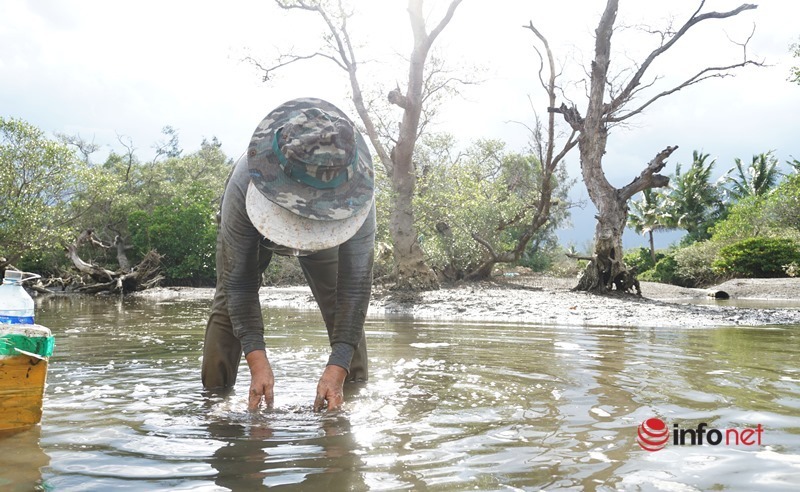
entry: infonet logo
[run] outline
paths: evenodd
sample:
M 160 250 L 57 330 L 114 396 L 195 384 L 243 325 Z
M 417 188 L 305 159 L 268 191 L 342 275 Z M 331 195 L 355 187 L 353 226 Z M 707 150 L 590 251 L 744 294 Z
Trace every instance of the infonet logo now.
M 700 445 L 707 444 L 715 446 L 723 443 L 727 445 L 739 445 L 750 446 L 762 444 L 762 436 L 764 429 L 760 423 L 756 428 L 730 429 L 721 430 L 708 427 L 708 423 L 701 423 L 695 428 L 682 429 L 678 424 L 674 424 L 671 432 L 663 420 L 656 418 L 651 418 L 638 425 L 637 442 L 642 449 L 651 452 L 659 451 L 665 447 L 671 440 L 673 445 Z
M 639 425 L 637 437 L 637 441 L 641 448 L 647 451 L 653 452 L 658 451 L 664 448 L 669 440 L 669 431 L 666 425 L 662 420 L 655 418 L 650 418 Z

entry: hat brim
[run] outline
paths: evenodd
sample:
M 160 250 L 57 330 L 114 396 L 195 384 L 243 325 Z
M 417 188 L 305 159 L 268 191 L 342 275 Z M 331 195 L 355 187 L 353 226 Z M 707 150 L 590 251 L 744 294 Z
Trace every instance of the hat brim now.
M 263 235 L 271 241 L 285 247 L 307 251 L 318 251 L 338 246 L 354 236 L 364 223 L 372 208 L 371 203 L 361 208 L 353 215 L 347 218 L 339 220 L 316 220 L 303 217 L 292 212 L 274 203 L 265 197 L 251 182 L 248 186 L 246 197 L 246 208 L 248 216 L 256 229 Z

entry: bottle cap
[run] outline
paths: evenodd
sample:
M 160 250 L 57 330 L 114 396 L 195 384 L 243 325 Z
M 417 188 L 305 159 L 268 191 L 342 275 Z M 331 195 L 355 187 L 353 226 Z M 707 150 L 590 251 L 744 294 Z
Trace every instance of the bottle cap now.
M 30 273 L 14 270 L 6 270 L 4 278 L 10 281 L 18 283 L 25 281 L 41 278 L 39 274 Z
M 24 272 L 12 270 L 6 270 L 5 273 L 5 279 L 18 282 L 21 282 Z

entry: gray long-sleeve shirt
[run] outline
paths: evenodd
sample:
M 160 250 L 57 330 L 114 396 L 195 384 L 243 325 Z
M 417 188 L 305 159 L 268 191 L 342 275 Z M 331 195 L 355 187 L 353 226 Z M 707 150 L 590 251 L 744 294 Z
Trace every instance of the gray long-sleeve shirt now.
M 220 230 L 224 247 L 223 266 L 222 280 L 234 334 L 239 338 L 245 355 L 252 351 L 265 349 L 263 320 L 258 293 L 261 282 L 261 272 L 258 267 L 258 250 L 265 245 L 276 254 L 299 256 L 315 253 L 308 251 L 299 251 L 262 241 L 264 238 L 253 225 L 246 211 L 245 198 L 250 179 L 246 155 L 237 162 L 230 177 L 222 200 Z M 330 338 L 332 350 L 328 364 L 334 364 L 349 370 L 350 361 L 363 333 L 363 326 L 371 292 L 373 255 L 376 224 L 374 205 L 364 224 L 354 236 L 334 249 L 338 248 L 338 275 L 336 279 L 336 301 L 334 323 Z

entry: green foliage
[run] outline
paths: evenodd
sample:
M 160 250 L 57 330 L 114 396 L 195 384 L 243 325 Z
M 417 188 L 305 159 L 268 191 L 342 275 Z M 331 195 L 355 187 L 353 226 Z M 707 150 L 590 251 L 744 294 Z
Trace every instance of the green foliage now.
M 432 152 L 427 146 L 419 150 L 427 151 L 423 173 L 418 182 L 418 192 L 414 202 L 418 231 L 421 236 L 421 245 L 426 254 L 428 263 L 433 269 L 453 278 L 459 278 L 479 265 L 484 254 L 484 248 L 471 237 L 472 230 L 486 231 L 492 229 L 496 219 L 509 216 L 518 203 L 513 196 L 495 209 L 490 204 L 498 201 L 502 192 L 497 179 L 502 145 L 498 142 L 485 142 L 479 152 L 483 155 L 476 155 L 476 149 L 471 150 L 471 158 L 458 161 L 441 160 L 441 152 Z M 513 239 L 509 234 L 501 238 L 494 238 L 493 245 L 498 246 L 502 240 L 507 247 Z
M 392 203 L 392 184 L 383 166 L 375 164 L 375 210 L 377 226 L 375 233 L 375 243 L 384 245 L 388 250 L 392 242 L 392 236 L 389 230 L 389 219 Z M 419 192 L 419 185 L 416 190 Z M 375 260 L 378 261 L 377 255 Z
M 175 197 L 171 203 L 156 206 L 149 214 L 139 209 L 128 214 L 133 244 L 140 256 L 153 248 L 162 255 L 162 268 L 168 279 L 173 282 L 188 282 L 208 281 L 215 277 L 215 257 L 216 223 L 212 201 L 207 192 L 197 185 L 189 189 L 187 196 Z
M 763 220 L 767 222 L 770 227 L 777 229 L 786 229 L 800 234 L 800 173 L 796 173 L 786 177 L 767 197 L 763 206 Z
M 747 197 L 764 195 L 772 189 L 779 180 L 780 174 L 777 167 L 778 161 L 771 152 L 754 155 L 750 165 L 745 169 L 741 159 L 735 158 L 735 167 L 728 171 L 724 177 L 728 190 L 729 195 L 735 200 L 740 200 Z
M 564 250 L 558 246 L 558 239 L 554 234 L 550 235 L 542 235 L 537 236 L 537 240 L 528 245 L 526 251 L 520 259 L 518 264 L 529 268 L 534 272 L 543 272 L 550 271 L 558 265 L 560 259 L 564 256 Z
M 794 158 L 790 161 L 786 161 L 786 162 L 789 166 L 793 168 L 794 173 L 800 173 L 800 160 Z
M 678 265 L 673 255 L 669 254 L 660 259 L 653 268 L 643 273 L 638 276 L 639 280 L 673 284 L 680 284 L 680 280 L 677 275 L 677 271 Z
M 179 135 L 177 130 L 170 125 L 167 125 L 162 128 L 162 134 L 166 136 L 169 140 L 158 142 L 155 146 L 157 157 L 164 156 L 171 158 L 176 158 L 180 156 L 183 151 L 179 146 Z
M 140 162 L 129 145 L 125 154 L 111 153 L 103 164 L 92 164 L 90 156 L 98 147 L 75 137 L 62 136 L 56 140 L 48 139 L 41 130 L 20 120 L 0 118 L 0 254 L 26 270 L 58 275 L 69 266 L 62 245 L 73 242 L 83 230 L 91 229 L 105 243 L 112 244 L 118 235 L 125 244 L 135 246 L 128 256 L 134 264 L 152 247 L 164 256 L 163 266 L 169 282 L 213 282 L 216 229 L 214 217 L 231 163 L 223 153 L 217 140 L 203 141 L 198 151 L 188 154 L 179 149 L 177 132 L 169 126 L 163 130 L 169 141 L 157 145 L 157 158 L 147 163 Z M 112 269 L 117 268 L 115 248 L 104 249 L 84 244 L 78 252 L 83 260 Z M 69 145 L 75 146 L 83 157 L 79 158 Z
M 232 163 L 221 150 L 221 144 L 214 138 L 211 142 L 203 140 L 199 150 L 190 154 L 178 157 L 173 157 L 148 165 L 142 166 L 142 180 L 138 185 L 145 195 L 150 203 L 157 203 L 167 201 L 172 197 L 182 195 L 190 188 L 198 187 L 200 189 L 215 193 L 218 198 L 222 194 L 225 181 L 231 170 Z M 174 150 L 169 154 L 174 154 Z
M 800 261 L 800 244 L 790 239 L 776 238 L 756 237 L 746 239 L 723 247 L 719 252 L 719 257 L 712 265 L 714 269 L 725 275 L 737 277 L 781 277 L 787 275 L 783 266 Z
M 745 237 L 759 236 L 776 237 L 795 237 L 800 236 L 800 174 L 793 174 L 785 178 L 772 192 L 762 196 L 751 196 L 744 198 L 732 206 L 726 219 L 716 224 L 713 229 L 713 240 L 725 245 Z
M 31 251 L 27 251 L 14 265 L 21 270 L 27 272 L 34 272 L 44 277 L 51 276 L 61 276 L 63 272 L 63 267 L 66 261 L 66 257 L 63 248 L 59 247 L 55 249 L 39 249 Z
M 796 83 L 800 86 L 800 66 L 793 66 L 790 70 L 791 72 L 789 80 Z M 790 49 L 794 58 L 800 58 L 800 43 L 795 43 L 790 46 Z
M 675 174 L 670 181 L 671 190 L 664 206 L 670 211 L 668 216 L 674 220 L 670 224 L 687 231 L 687 235 L 689 242 L 707 239 L 709 236 L 708 229 L 719 217 L 722 212 L 722 204 L 720 192 L 711 180 L 711 175 L 715 164 L 715 160 L 706 163 L 710 154 L 704 154 L 694 151 L 692 165 L 685 173 L 681 174 L 681 165 L 677 164 Z
M 629 217 L 629 223 L 636 233 L 640 234 L 644 234 L 659 230 L 666 230 L 674 228 L 677 224 L 671 210 L 667 208 L 666 203 L 667 197 L 662 191 L 650 188 L 645 190 L 641 194 L 641 200 L 631 201 L 631 211 Z
M 710 240 L 693 243 L 673 252 L 678 265 L 677 276 L 678 281 L 688 286 L 705 286 L 718 282 L 725 276 L 734 276 L 742 274 L 737 270 L 729 271 L 714 267 L 720 260 L 720 250 L 724 247 L 737 243 L 743 238 L 782 239 L 800 243 L 800 174 L 794 174 L 784 177 L 783 181 L 769 192 L 759 195 L 754 194 L 742 198 L 728 209 L 726 217 L 715 224 L 709 231 L 713 234 Z M 771 268 L 787 266 L 790 262 L 777 265 L 778 259 Z
M 556 242 L 556 246 L 541 253 L 548 256 L 547 268 L 541 271 L 547 275 L 558 277 L 577 277 L 585 268 L 588 262 L 568 257 L 567 254 L 577 254 L 577 250 L 571 245 L 564 247 Z
M 488 140 L 478 141 L 456 159 L 451 158 L 450 151 L 454 144 L 453 138 L 440 136 L 434 140 L 427 140 L 420 145 L 417 158 L 422 170 L 414 203 L 421 246 L 425 252 L 430 266 L 449 278 L 461 278 L 478 267 L 487 257 L 487 246 L 496 252 L 504 252 L 514 249 L 520 236 L 524 234 L 536 209 L 536 200 L 542 185 L 543 169 L 535 156 L 505 152 L 503 142 Z M 563 167 L 553 177 L 553 204 L 549 221 L 531 239 L 533 247 L 545 245 L 555 229 L 567 217 L 566 194 L 570 185 Z M 530 260 L 536 255 L 536 251 L 529 249 L 525 253 Z
M 656 255 L 653 238 L 654 231 L 661 230 L 667 230 L 675 228 L 677 224 L 676 218 L 673 213 L 674 209 L 667 206 L 668 202 L 668 198 L 663 191 L 650 188 L 642 191 L 640 200 L 632 201 L 628 218 L 629 225 L 632 226 L 635 232 L 648 235 L 651 247 L 650 252 L 650 262 L 652 265 L 656 261 Z
M 763 213 L 763 205 L 766 200 L 764 197 L 752 196 L 743 199 L 732 206 L 729 210 L 727 217 L 723 220 L 717 223 L 711 230 L 714 241 L 724 244 L 728 244 L 736 241 L 744 237 L 762 235 L 765 231 L 767 225 L 762 221 Z
M 703 287 L 717 283 L 720 279 L 720 275 L 711 267 L 716 258 L 722 245 L 718 242 L 710 240 L 694 242 L 686 247 L 678 249 L 673 253 L 677 264 L 677 277 L 682 285 L 689 287 Z
M 278 255 L 273 255 L 269 265 L 263 276 L 264 285 L 303 285 L 305 282 L 305 278 L 297 258 Z
M 0 118 L 0 244 L 2 248 L 0 256 L 5 256 L 13 262 L 29 261 L 36 265 L 49 251 L 60 250 L 62 243 L 70 236 L 70 227 L 83 212 L 82 208 L 69 205 L 77 193 L 91 194 L 93 179 L 82 161 L 63 143 L 47 138 L 42 130 L 21 120 Z
M 662 253 L 656 253 L 656 262 L 654 262 L 652 257 L 651 252 L 648 248 L 640 247 L 629 251 L 624 255 L 623 260 L 626 266 L 630 267 L 635 267 L 640 274 L 641 274 L 653 268 L 658 260 L 662 259 L 665 255 Z
M 394 269 L 394 259 L 391 245 L 392 241 L 389 227 L 392 193 L 390 180 L 385 171 L 384 167 L 376 162 L 374 167 L 375 171 L 376 228 L 376 252 L 373 270 L 373 275 L 376 280 L 391 276 Z
M 131 153 L 124 155 L 112 153 L 103 164 L 93 168 L 99 197 L 92 199 L 79 195 L 75 200 L 88 202 L 87 211 L 82 217 L 76 230 L 93 228 L 100 238 L 110 244 L 118 234 L 126 244 L 135 245 L 129 259 L 136 264 L 151 246 L 165 256 L 163 263 L 168 282 L 196 283 L 202 280 L 213 281 L 214 275 L 209 273 L 209 264 L 212 271 L 215 263 L 207 258 L 209 240 L 213 253 L 215 228 L 208 225 L 215 214 L 231 164 L 220 148 L 218 140 L 203 141 L 199 150 L 183 156 L 177 148 L 177 136 L 173 130 L 170 142 L 161 153 L 175 156 L 143 164 Z M 97 262 L 108 267 L 116 264 L 115 250 L 110 250 L 103 256 L 95 258 Z M 194 242 L 189 244 L 166 245 L 171 240 Z M 187 234 L 171 232 L 168 226 Z M 89 253 L 83 248 L 81 254 Z

